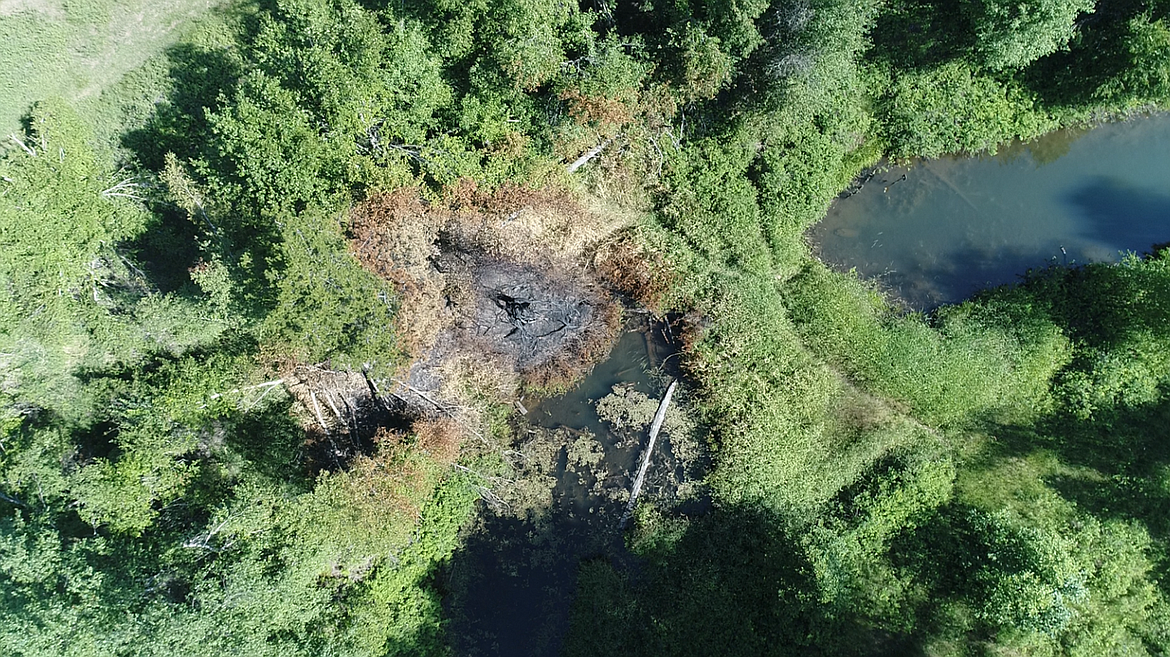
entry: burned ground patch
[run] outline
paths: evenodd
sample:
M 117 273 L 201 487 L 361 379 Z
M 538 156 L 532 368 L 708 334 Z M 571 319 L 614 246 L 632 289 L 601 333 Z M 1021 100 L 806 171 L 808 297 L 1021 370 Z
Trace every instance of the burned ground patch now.
M 589 367 L 608 351 L 617 319 L 617 307 L 607 293 L 586 283 L 578 272 L 561 268 L 542 268 L 531 264 L 473 255 L 459 260 L 460 270 L 441 265 L 449 272 L 443 298 L 444 312 L 449 318 L 449 350 L 492 354 L 527 383 L 542 387 L 566 381 Z
M 333 370 L 329 364 L 289 364 L 283 373 L 310 436 L 304 455 L 311 469 L 343 470 L 373 451 L 381 427 L 423 440 L 430 422 L 444 421 L 445 435 L 473 435 L 488 445 L 485 428 L 494 403 L 509 403 L 531 392 L 546 393 L 576 381 L 610 353 L 621 325 L 625 281 L 620 234 L 631 225 L 631 218 L 589 209 L 564 191 L 530 190 L 512 187 L 485 195 L 463 187 L 443 202 L 423 203 L 417 190 L 405 189 L 371 198 L 350 213 L 351 250 L 365 268 L 388 281 L 399 297 L 396 332 L 411 361 L 393 372 L 373 367 L 358 372 Z M 439 440 L 433 450 L 445 462 L 457 456 L 459 441 Z
M 458 204 L 424 204 L 408 190 L 372 199 L 352 213 L 353 251 L 367 268 L 392 282 L 402 293 L 399 330 L 416 361 L 404 379 L 407 388 L 438 390 L 447 371 L 459 363 L 479 370 L 475 379 L 491 378 L 488 388 L 515 392 L 519 384 L 540 388 L 560 386 L 578 377 L 607 353 L 620 325 L 620 304 L 610 289 L 599 280 L 590 260 L 597 242 L 621 227 L 621 222 L 587 210 L 565 193 L 511 188 L 488 195 L 465 194 Z

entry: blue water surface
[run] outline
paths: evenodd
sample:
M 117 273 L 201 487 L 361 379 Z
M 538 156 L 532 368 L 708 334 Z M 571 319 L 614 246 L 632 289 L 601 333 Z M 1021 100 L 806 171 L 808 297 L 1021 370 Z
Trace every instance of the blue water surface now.
M 875 175 L 858 193 L 837 199 L 826 218 L 809 231 L 810 243 L 825 262 L 842 269 L 856 268 L 861 275 L 876 278 L 913 307 L 923 309 L 961 300 L 982 288 L 1017 281 L 1029 268 L 1096 261 L 1117 261 L 1124 252 L 1148 253 L 1155 244 L 1170 242 L 1170 114 L 1157 114 L 1082 130 L 1061 130 L 1032 142 L 1011 144 L 997 154 L 915 161 L 908 167 L 892 167 Z

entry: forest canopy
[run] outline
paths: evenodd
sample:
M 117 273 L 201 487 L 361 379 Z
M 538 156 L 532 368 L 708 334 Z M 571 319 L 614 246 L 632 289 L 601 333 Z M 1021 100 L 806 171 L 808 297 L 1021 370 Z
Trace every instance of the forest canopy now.
M 625 310 L 683 319 L 682 373 L 709 462 L 697 484 L 708 503 L 699 514 L 665 499 L 639 504 L 619 559 L 603 555 L 579 563 L 570 614 L 543 647 L 566 655 L 679 654 L 1163 655 L 1170 651 L 1169 525 L 1170 249 L 1111 263 L 1049 268 L 956 305 L 911 314 L 857 275 L 832 271 L 811 255 L 803 235 L 862 171 L 883 161 L 987 151 L 1058 128 L 1170 108 L 1170 4 L 1164 0 L 766 0 L 639 2 L 532 0 L 242 0 L 210 4 L 165 33 L 169 45 L 145 41 L 120 76 L 49 87 L 66 36 L 38 51 L 20 84 L 0 75 L 0 91 L 21 96 L 23 118 L 0 154 L 0 651 L 10 655 L 486 655 L 491 643 L 452 621 L 451 601 L 461 595 L 449 566 L 485 515 L 513 492 L 546 485 L 521 451 L 520 395 L 547 395 L 604 356 Z M 535 371 L 470 347 L 455 310 L 493 277 L 520 271 L 549 298 L 586 294 L 594 329 L 575 343 L 574 359 Z M 0 36 L 42 21 L 95 30 L 122 14 L 107 0 L 84 0 L 44 14 L 31 3 L 0 11 Z M 518 332 L 529 306 L 500 294 L 480 302 Z M 440 400 L 417 390 L 428 377 L 444 380 Z M 174 5 L 142 18 L 172 26 Z

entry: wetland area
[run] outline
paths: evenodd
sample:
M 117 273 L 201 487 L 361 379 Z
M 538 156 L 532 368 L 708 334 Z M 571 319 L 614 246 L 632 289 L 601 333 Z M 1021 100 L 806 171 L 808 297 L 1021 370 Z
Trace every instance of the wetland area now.
M 1031 268 L 1117 260 L 1125 252 L 1143 252 L 1170 237 L 1170 115 L 1163 114 L 1086 129 L 1063 129 L 1027 143 L 1013 142 L 995 155 L 939 158 L 871 170 L 837 199 L 825 219 L 809 230 L 809 240 L 825 262 L 874 280 L 916 311 L 961 301 L 982 288 L 1015 282 Z M 619 522 L 655 403 L 671 377 L 678 376 L 678 350 L 667 322 L 643 321 L 629 324 L 609 356 L 567 393 L 534 402 L 517 424 L 516 466 L 524 480 L 544 483 L 489 506 L 446 572 L 450 615 L 462 640 L 460 653 L 470 655 L 558 655 L 568 618 L 580 563 L 603 558 L 636 575 L 637 565 L 625 548 Z M 649 498 L 702 510 L 704 503 L 694 488 L 702 459 L 694 427 L 681 418 L 655 451 Z M 613 414 L 622 406 L 641 407 L 623 421 Z M 681 437 L 685 454 L 675 454 Z
M 499 498 L 487 503 L 464 545 L 447 569 L 446 582 L 451 591 L 448 610 L 461 638 L 460 655 L 558 655 L 571 608 L 579 566 L 584 560 L 607 559 L 623 568 L 634 569 L 620 526 L 634 474 L 646 444 L 646 431 L 669 380 L 678 376 L 678 346 L 668 322 L 637 318 L 628 324 L 607 359 L 595 366 L 580 383 L 562 395 L 519 403 L 526 413 L 515 418 L 517 443 L 508 454 L 518 475 L 514 481 L 500 483 Z M 642 498 L 693 513 L 701 512 L 706 504 L 697 485 L 704 463 L 697 426 L 686 414 L 687 400 L 682 392 L 668 409 L 660 441 L 656 444 Z
M 1170 248 L 1145 254 L 1170 240 L 1170 117 L 1170 90 L 1170 3 L 1000 0 L 942 0 L 686 2 L 264 0 L 0 0 L 0 122 L 0 364 L 0 655 L 27 657 L 245 654 L 253 657 L 550 656 L 1170 655 Z

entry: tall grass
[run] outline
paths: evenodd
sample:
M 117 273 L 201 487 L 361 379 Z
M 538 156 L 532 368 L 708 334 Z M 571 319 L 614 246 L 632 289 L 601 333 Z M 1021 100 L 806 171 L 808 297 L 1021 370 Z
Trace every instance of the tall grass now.
M 795 325 L 789 320 L 771 277 L 716 277 L 706 297 L 713 300 L 704 310 L 708 322 L 690 360 L 692 372 L 702 383 L 706 392 L 704 403 L 716 442 L 717 465 L 709 481 L 722 504 L 760 504 L 793 519 L 803 518 L 870 471 L 874 464 L 895 450 L 920 448 L 937 444 L 932 432 L 885 403 L 858 390 L 805 347 Z
M 786 298 L 803 339 L 817 355 L 843 368 L 848 374 L 880 394 L 905 402 L 919 419 L 935 427 L 964 427 L 985 420 L 1028 421 L 1051 407 L 1050 384 L 1053 376 L 1067 363 L 1070 356 L 1069 341 L 1054 323 L 1019 322 L 1003 317 L 1012 309 L 966 304 L 941 310 L 929 320 L 920 314 L 897 316 L 878 295 L 854 277 L 832 272 L 819 263 L 811 263 L 786 289 Z

